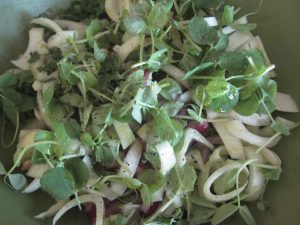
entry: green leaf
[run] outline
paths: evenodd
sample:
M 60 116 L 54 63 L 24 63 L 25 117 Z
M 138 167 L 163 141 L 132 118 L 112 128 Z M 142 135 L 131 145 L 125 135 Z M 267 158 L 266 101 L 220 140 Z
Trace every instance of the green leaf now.
M 236 206 L 232 204 L 225 204 L 217 208 L 217 209 L 211 221 L 212 225 L 216 225 L 219 224 L 228 218 L 232 215 L 239 209 L 238 206 Z
M 291 134 L 290 133 L 289 128 L 285 125 L 279 122 L 275 122 L 277 121 L 273 122 L 271 126 L 273 130 L 287 136 Z
M 23 94 L 21 95 L 23 100 L 21 104 L 18 105 L 18 108 L 19 112 L 27 112 L 31 110 L 33 110 L 36 105 L 36 99 L 35 97 Z
M 145 206 L 146 207 L 150 207 L 152 203 L 151 194 L 151 193 L 147 185 L 143 185 L 140 192 L 141 192 L 141 196 L 143 203 Z
M 22 174 L 9 174 L 8 177 L 10 183 L 15 190 L 19 191 L 23 189 L 27 183 L 25 176 Z
M 229 91 L 231 87 L 231 84 L 225 81 L 219 80 L 211 80 L 207 85 L 205 88 L 206 91 L 211 98 L 218 98 L 223 96 L 227 94 Z
M 105 143 L 97 145 L 95 151 L 95 155 L 96 161 L 102 164 L 103 165 L 114 165 L 115 163 L 116 158 L 118 157 L 119 153 L 120 142 L 115 140 L 110 139 L 110 140 L 105 141 Z
M 2 162 L 0 160 L 0 175 L 5 175 L 6 174 L 6 170 Z
M 242 206 L 240 206 L 239 209 L 239 213 L 240 215 L 247 224 L 248 225 L 257 225 L 257 222 L 256 224 L 255 220 L 250 211 L 246 205 Z
M 148 22 L 149 20 L 150 26 L 154 31 L 158 31 L 163 28 L 166 24 L 168 19 L 167 10 L 164 4 L 159 3 L 154 6 L 153 6 L 149 15 Z
M 153 193 L 157 191 L 164 186 L 164 176 L 158 171 L 151 169 L 145 169 L 138 175 L 138 179 L 143 183 L 146 184 L 150 192 Z
M 79 158 L 73 158 L 68 160 L 64 163 L 65 169 L 67 169 L 69 171 L 73 178 L 74 183 L 74 187 L 79 191 L 80 189 L 84 187 L 89 179 L 89 170 L 84 162 Z
M 208 26 L 207 22 L 201 17 L 199 16 L 194 16 L 190 21 L 188 26 L 188 30 L 189 34 L 194 42 L 200 45 L 210 45 L 214 44 L 217 40 L 218 35 L 217 31 L 213 28 Z
M 264 177 L 264 179 L 269 180 L 273 180 L 278 181 L 280 178 L 281 172 L 282 174 L 282 170 L 281 168 L 275 169 L 271 169 L 261 168 L 262 173 Z
M 106 60 L 108 55 L 107 52 L 99 48 L 97 42 L 94 42 L 94 56 L 96 60 L 102 63 L 103 62 Z
M 276 103 L 274 99 L 265 92 L 263 91 L 264 92 L 264 96 L 260 101 L 259 110 L 258 108 L 258 113 L 264 114 L 268 114 L 274 112 L 276 109 Z
M 229 6 L 227 5 L 224 7 L 224 11 L 222 17 L 222 23 L 225 25 L 229 25 L 233 23 L 234 17 L 233 19 L 234 15 L 234 6 Z
M 226 50 L 228 46 L 229 42 L 229 40 L 228 36 L 222 33 L 219 33 L 219 39 L 217 43 L 214 47 L 214 49 L 220 52 L 222 52 Z
M 171 101 L 166 103 L 161 106 L 161 109 L 166 111 L 169 115 L 171 117 L 172 117 L 176 116 L 179 112 L 184 106 L 184 103 L 180 101 Z
M 47 163 L 46 159 L 45 158 L 40 151 L 36 150 L 33 150 L 31 158 L 31 163 L 34 165 L 39 164 L 43 164 Z
M 98 80 L 94 74 L 89 72 L 83 71 L 78 72 L 80 73 L 76 73 L 76 76 L 84 81 L 84 82 L 86 86 L 91 88 L 95 87 L 98 83 Z
M 223 53 L 219 60 L 219 64 L 221 67 L 222 68 L 232 73 L 239 74 L 243 74 L 243 73 L 246 69 L 248 65 L 248 61 L 247 58 L 243 52 L 225 52 L 227 53 Z
M 101 32 L 104 27 L 103 26 L 103 22 L 101 20 L 97 19 L 93 19 L 90 24 L 87 28 L 86 31 L 86 35 L 87 39 L 92 39 L 94 35 L 100 32 Z M 91 42 L 89 43 L 92 48 L 93 46 L 93 42 Z
M 36 142 L 43 141 L 53 141 L 55 138 L 54 134 L 51 132 L 43 130 L 41 130 L 37 132 L 34 138 L 35 143 Z M 37 146 L 33 147 L 41 153 L 50 155 L 51 153 L 51 149 L 52 145 L 50 144 L 38 144 L 40 145 L 35 145 Z
M 35 62 L 40 59 L 40 56 L 38 52 L 31 52 L 30 55 L 30 59 L 27 61 L 31 64 Z
M 2 104 L 3 110 L 5 114 L 12 124 L 15 126 L 17 125 L 18 109 L 14 102 L 11 101 L 11 100 L 4 98 L 6 99 L 2 99 Z
M 257 112 L 258 108 L 260 103 L 256 95 L 252 95 L 251 97 L 246 100 L 242 101 L 239 101 L 237 105 L 234 108 L 235 111 L 240 114 L 244 116 L 249 116 Z
M 47 107 L 50 103 L 54 96 L 54 88 L 55 87 L 51 86 L 43 93 L 42 99 L 43 97 L 43 103 L 44 107 Z
M 208 94 L 206 91 L 204 86 L 202 85 L 198 85 L 195 90 L 193 90 L 192 94 L 192 98 L 195 103 L 200 107 L 204 105 L 205 106 L 209 105 L 211 103 L 212 99 Z
M 139 16 L 134 15 L 132 16 L 125 16 L 123 20 L 124 25 L 126 29 L 129 33 L 136 34 L 143 34 L 147 31 L 148 27 L 147 24 L 144 19 Z
M 60 62 L 58 63 L 60 74 L 59 72 L 59 77 L 61 81 L 69 83 L 70 85 L 74 85 L 78 84 L 79 80 L 78 78 L 71 73 L 75 68 L 75 66 L 73 64 L 65 62 Z
M 250 31 L 254 30 L 257 26 L 258 25 L 254 23 L 242 24 L 236 24 L 234 23 L 230 25 L 232 28 L 238 31 Z
M 214 203 L 210 202 L 212 201 L 207 200 L 203 197 L 198 194 L 199 193 L 194 192 L 190 197 L 190 201 L 194 204 L 198 206 L 204 207 L 207 208 L 215 209 L 217 208 Z
M 194 190 L 194 186 L 197 178 L 197 176 L 196 172 L 192 166 L 187 163 L 182 167 L 181 168 L 175 167 L 171 170 L 167 176 L 166 180 L 167 186 L 167 195 L 169 199 L 175 196 L 180 194 L 192 192 Z
M 182 94 L 182 91 L 180 85 L 174 80 L 170 78 L 165 78 L 160 81 L 159 81 L 158 85 L 162 87 L 161 88 L 160 94 L 166 99 L 172 101 L 175 95 L 176 96 Z
M 64 95 L 59 98 L 60 99 L 58 100 L 64 104 L 74 107 L 80 107 L 78 108 L 84 107 L 84 102 L 82 96 L 76 93 L 68 93 Z
M 78 139 L 80 135 L 81 130 L 81 126 L 80 125 L 75 119 L 69 118 L 64 118 L 62 122 L 67 133 L 67 134 L 70 138 L 74 138 Z
M 168 49 L 162 49 L 152 54 L 147 62 L 147 64 L 148 68 L 152 71 L 158 71 L 161 67 L 167 63 L 168 57 L 164 54 L 168 52 Z
M 175 120 L 171 120 L 167 112 L 163 110 L 160 110 L 155 118 L 154 117 L 153 124 L 153 132 L 158 135 L 161 140 L 164 141 L 168 141 L 174 146 L 178 143 L 183 135 L 183 128 L 181 124 Z
M 60 200 L 64 200 L 69 198 L 73 193 L 74 195 L 74 180 L 71 173 L 67 170 L 61 167 L 59 167 L 46 171 L 48 172 L 45 172 L 41 179 L 41 187 L 52 196 L 56 199 Z
M 110 176 L 108 180 L 119 183 L 126 185 L 129 189 L 134 190 L 138 189 L 139 188 L 143 185 L 138 179 L 134 178 L 130 178 L 116 175 L 111 175 L 113 176 Z
M 212 67 L 215 64 L 212 62 L 208 62 L 206 63 L 200 64 L 200 65 L 196 67 L 192 70 L 187 72 L 184 77 L 183 80 L 185 80 L 191 77 L 193 74 L 204 71 L 205 70 L 208 68 Z
M 17 75 L 10 73 L 5 73 L 1 75 L 0 76 L 0 89 L 7 88 L 14 86 L 18 84 L 18 79 Z
M 228 112 L 236 106 L 238 102 L 239 98 L 239 93 L 238 89 L 234 86 L 230 84 L 230 89 L 227 94 L 223 96 L 218 98 L 212 99 L 212 101 L 209 106 L 211 109 L 217 112 Z

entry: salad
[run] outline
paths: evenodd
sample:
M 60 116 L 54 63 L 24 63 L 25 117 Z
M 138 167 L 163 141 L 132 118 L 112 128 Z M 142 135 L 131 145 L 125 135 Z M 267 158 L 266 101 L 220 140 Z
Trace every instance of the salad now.
M 4 176 L 4 181 L 14 189 L 27 194 L 41 189 L 57 200 L 55 204 L 35 217 L 41 219 L 53 216 L 53 225 L 71 208 L 77 207 L 88 214 L 93 225 L 129 225 L 206 224 L 218 225 L 237 212 L 248 225 L 257 224 L 247 204 L 253 202 L 264 212 L 270 205 L 263 198 L 269 181 L 279 179 L 281 171 L 281 158 L 272 150 L 283 136 L 287 136 L 299 124 L 273 115 L 274 111 L 299 112 L 299 108 L 291 96 L 277 91 L 275 67 L 270 61 L 260 38 L 250 33 L 257 26 L 246 19 L 257 12 L 240 16 L 240 10 L 222 0 L 88 0 L 73 2 L 70 8 L 54 15 L 47 12 L 32 20 L 27 49 L 18 59 L 11 61 L 14 66 L 0 76 L 0 96 L 5 120 L 16 128 L 14 137 L 1 137 L 6 148 L 17 142 L 12 168 L 5 168 L 0 162 L 0 174 Z

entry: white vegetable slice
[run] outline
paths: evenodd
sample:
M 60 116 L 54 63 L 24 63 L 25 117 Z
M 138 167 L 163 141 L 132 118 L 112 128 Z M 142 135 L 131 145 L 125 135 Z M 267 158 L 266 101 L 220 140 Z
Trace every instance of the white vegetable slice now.
M 60 210 L 67 202 L 66 200 L 64 201 L 59 201 L 50 207 L 47 211 L 43 212 L 38 215 L 35 216 L 36 219 L 44 219 L 52 216 L 56 214 L 56 212 Z
M 227 48 L 226 51 L 235 51 L 239 49 L 248 42 L 252 39 L 252 40 L 254 39 L 255 41 L 255 38 L 251 32 L 242 32 L 239 31 L 235 32 L 229 36 L 229 43 Z
M 142 148 L 143 148 L 142 144 L 138 141 L 136 141 L 130 148 L 127 153 L 124 159 L 124 164 L 126 164 L 128 168 L 126 169 L 122 167 L 121 167 L 118 172 L 118 175 L 123 177 L 132 178 L 134 175 L 138 166 L 142 153 Z M 111 186 L 111 190 L 115 193 L 116 197 L 122 196 L 126 190 L 127 187 L 125 185 L 118 183 L 113 183 Z
M 179 97 L 179 101 L 184 102 L 182 103 L 187 104 L 191 102 L 192 100 L 192 95 L 191 91 L 187 91 L 185 92 Z
M 119 19 L 121 15 L 121 14 L 125 9 L 129 11 L 129 13 L 131 8 L 131 4 L 130 0 L 105 0 L 105 9 L 107 14 L 113 21 L 117 22 Z
M 185 75 L 185 72 L 181 70 L 175 66 L 171 64 L 170 64 L 163 66 L 161 69 L 176 80 L 184 87 L 187 88 L 189 88 L 189 86 L 187 82 L 183 80 L 182 80 Z
M 203 187 L 203 192 L 206 199 L 213 202 L 224 202 L 229 200 L 235 197 L 243 191 L 246 187 L 248 183 L 249 182 L 245 182 L 245 184 L 237 189 L 233 191 L 229 192 L 225 194 L 220 195 L 216 195 L 211 192 L 211 188 L 214 182 L 220 177 L 226 173 L 236 169 L 240 169 L 242 165 L 241 163 L 233 162 L 234 163 L 230 163 L 230 164 L 220 168 L 210 175 L 208 179 L 206 181 Z
M 82 29 L 86 28 L 86 25 L 85 24 L 80 22 L 76 22 L 68 20 L 55 19 L 54 22 L 62 28 L 62 29 L 67 30 L 73 30 Z
M 140 138 L 144 141 L 148 140 L 147 139 L 147 133 L 148 125 L 146 124 L 144 124 L 138 131 L 137 133 Z
M 67 43 L 68 39 L 73 39 L 74 37 L 75 32 L 73 31 L 61 31 L 52 36 L 48 39 L 48 43 L 47 44 L 49 49 L 55 48 L 55 47 L 59 48 L 62 52 L 65 52 L 69 45 Z
M 275 99 L 276 103 L 276 110 L 284 112 L 297 113 L 299 112 L 299 107 L 297 103 L 295 101 L 291 96 L 291 95 L 278 92 Z
M 173 148 L 169 142 L 166 141 L 156 145 L 156 149 L 159 155 L 160 160 L 161 164 L 160 171 L 164 176 L 176 165 L 176 159 Z
M 214 147 L 205 137 L 196 130 L 191 128 L 187 128 L 185 131 L 184 137 L 184 141 L 183 146 L 177 154 L 176 152 L 176 155 L 177 165 L 181 167 L 185 165 L 186 161 L 186 157 L 185 155 L 190 145 L 193 141 L 199 142 L 205 144 L 208 148 L 213 149 Z
M 264 114 L 259 115 L 259 114 L 256 113 L 250 116 L 243 116 L 234 111 L 231 111 L 229 114 L 233 119 L 238 120 L 245 124 L 253 126 L 266 126 L 270 124 L 270 119 L 268 115 Z
M 36 18 L 31 21 L 32 24 L 36 24 L 46 27 L 50 29 L 56 33 L 63 31 L 61 27 L 56 23 L 52 20 L 47 18 Z
M 125 149 L 131 145 L 135 140 L 135 137 L 128 123 L 120 122 L 116 120 L 113 120 L 113 124 L 119 138 L 123 149 Z
M 27 171 L 26 175 L 33 178 L 37 178 L 40 179 L 43 175 L 44 173 L 50 169 L 50 166 L 47 164 L 35 164 L 37 165 L 32 165 L 28 171 Z
M 232 33 L 235 32 L 235 29 L 229 26 L 227 26 L 223 28 L 222 31 L 224 34 L 228 34 L 227 35 Z M 237 24 L 247 24 L 248 22 L 248 21 L 246 16 L 245 16 L 243 17 L 242 17 L 237 20 L 236 21 Z
M 207 118 L 210 119 L 224 118 L 228 118 L 229 117 L 229 113 L 219 113 L 208 109 L 206 110 L 207 114 Z
M 245 154 L 242 142 L 240 139 L 234 136 L 227 130 L 226 125 L 225 123 L 213 123 L 213 125 L 217 132 L 221 138 L 231 158 L 234 159 L 244 160 L 245 158 Z
M 266 149 L 263 149 L 260 153 L 263 158 L 263 160 L 271 164 L 272 165 L 281 167 L 282 162 L 281 161 L 280 157 L 273 151 L 269 149 L 265 148 Z
M 218 26 L 218 22 L 216 18 L 217 17 L 204 17 L 203 19 L 207 22 L 208 26 L 213 27 Z
M 117 54 L 118 52 L 119 58 L 120 56 L 121 61 L 125 62 L 126 59 L 129 55 L 132 52 L 140 46 L 141 42 L 141 37 L 139 36 L 134 36 L 131 38 L 126 42 L 120 46 L 118 45 L 116 45 L 113 49 Z
M 152 194 L 152 202 L 158 202 L 163 200 L 163 196 L 165 191 L 165 187 L 162 187 L 161 189 L 157 191 Z
M 21 192 L 25 194 L 30 193 L 32 193 L 36 191 L 41 187 L 40 180 L 41 179 L 36 178 Z
M 103 224 L 104 210 L 104 203 L 102 197 L 98 195 L 92 194 L 87 194 L 85 195 L 79 196 L 79 199 L 81 204 L 91 202 L 89 203 L 94 203 L 96 207 L 96 224 L 94 225 L 101 225 Z M 64 205 L 56 214 L 53 219 L 53 223 L 51 224 L 55 225 L 57 222 L 62 216 L 64 214 L 69 210 L 74 207 L 78 205 L 78 203 L 76 199 L 73 199 Z
M 43 44 L 44 34 L 44 29 L 42 28 L 31 28 L 29 32 L 29 42 L 27 48 L 23 54 L 16 60 L 11 61 L 15 66 L 23 70 L 28 70 L 30 69 L 30 65 L 28 61 L 31 58 L 30 53 L 36 52 L 40 52 Z
M 260 168 L 250 164 L 249 167 L 249 173 L 248 184 L 245 190 L 247 192 L 250 194 L 245 200 L 250 201 L 254 201 L 258 199 L 262 193 L 265 187 L 265 180 L 263 176 L 262 172 Z M 255 159 L 256 159 L 258 163 L 259 163 L 263 162 L 263 158 L 260 154 L 256 154 L 256 148 L 252 146 L 246 146 L 245 148 L 245 152 L 248 160 Z
M 278 143 L 278 142 L 281 138 L 281 136 L 279 136 L 269 143 L 268 142 L 270 141 L 270 138 L 262 137 L 254 134 L 248 131 L 246 127 L 243 125 L 241 121 L 233 120 L 225 123 L 226 125 L 227 130 L 234 136 L 250 144 L 257 146 L 262 146 L 268 143 L 267 148 L 268 147 L 272 147 Z

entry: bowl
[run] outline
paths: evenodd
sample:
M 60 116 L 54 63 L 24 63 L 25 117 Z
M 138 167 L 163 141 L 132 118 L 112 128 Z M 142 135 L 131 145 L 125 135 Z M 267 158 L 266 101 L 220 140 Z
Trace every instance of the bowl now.
M 300 103 L 300 71 L 299 67 L 300 57 L 300 0 L 289 0 L 285 1 L 277 0 L 265 0 L 258 14 L 250 17 L 250 20 L 258 23 L 258 27 L 255 32 L 261 37 L 271 60 L 276 66 L 278 76 L 276 79 L 279 84 L 279 91 L 290 94 L 295 98 L 296 102 Z M 283 172 L 279 182 L 270 182 L 264 197 L 271 204 L 271 208 L 265 212 L 260 212 L 256 209 L 255 205 L 251 206 L 255 216 L 258 225 L 299 225 L 300 217 L 299 209 L 300 195 L 300 154 L 298 148 L 299 145 L 300 129 L 296 129 L 290 137 L 285 137 L 276 148 L 275 151 L 279 154 L 283 161 Z M 15 58 L 26 48 L 28 24 L 31 18 L 44 12 L 50 8 L 54 10 L 67 7 L 71 0 L 0 0 L 0 73 L 11 66 L 9 59 Z M 34 216 L 48 208 L 53 202 L 49 196 L 42 192 L 38 192 L 28 195 L 15 192 L 3 183 L 3 179 L 0 180 L 0 224 L 15 225 L 47 225 L 52 223 L 51 219 L 45 220 L 36 220 Z M 59 221 L 58 225 L 84 225 L 88 224 L 88 220 L 83 213 L 75 207 L 71 212 L 66 215 Z M 0 146 L 0 159 L 7 168 L 12 165 L 12 158 L 15 148 L 5 149 Z M 249 0 L 240 0 L 238 1 L 230 1 L 247 9 L 247 11 L 255 11 L 259 1 Z M 237 216 L 226 221 L 223 225 L 243 225 L 244 223 Z M 300 114 L 291 115 L 283 114 L 284 117 L 296 121 L 300 121 Z M 11 137 L 13 130 L 6 129 L 4 133 L 4 137 Z

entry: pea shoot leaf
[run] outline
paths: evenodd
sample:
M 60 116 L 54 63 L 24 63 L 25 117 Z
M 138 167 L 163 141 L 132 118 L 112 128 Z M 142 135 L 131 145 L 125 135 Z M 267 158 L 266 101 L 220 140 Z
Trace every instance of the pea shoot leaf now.
M 145 169 L 138 175 L 138 179 L 143 183 L 146 184 L 150 192 L 153 193 L 157 191 L 163 187 L 164 183 L 164 176 L 158 171 L 151 169 Z
M 148 27 L 147 24 L 144 19 L 139 16 L 133 15 L 135 16 L 125 16 L 123 20 L 124 25 L 126 29 L 129 33 L 136 34 L 143 34 L 147 31 Z

